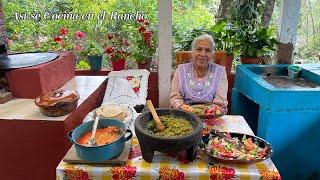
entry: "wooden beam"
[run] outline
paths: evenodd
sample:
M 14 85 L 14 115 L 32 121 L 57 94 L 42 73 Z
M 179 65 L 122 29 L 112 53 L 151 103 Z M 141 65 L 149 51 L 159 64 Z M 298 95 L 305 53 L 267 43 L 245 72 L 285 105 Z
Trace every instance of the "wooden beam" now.
M 279 48 L 276 55 L 278 64 L 292 64 L 293 60 L 292 59 L 293 52 L 295 45 L 296 41 L 297 31 L 299 19 L 299 14 L 300 10 L 301 0 L 281 0 L 280 9 L 280 13 L 278 31 L 278 39 L 280 42 Z
M 172 57 L 171 53 L 172 47 L 172 0 L 158 0 L 158 17 L 159 21 L 158 32 L 159 61 L 158 67 L 159 79 L 159 107 L 169 107 L 169 98 L 171 87 L 172 62 Z

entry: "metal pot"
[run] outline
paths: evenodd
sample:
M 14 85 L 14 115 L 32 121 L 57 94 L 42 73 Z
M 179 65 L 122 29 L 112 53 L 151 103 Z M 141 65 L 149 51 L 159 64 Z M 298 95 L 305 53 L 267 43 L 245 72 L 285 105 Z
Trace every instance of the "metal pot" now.
M 132 138 L 132 133 L 130 129 L 125 130 L 125 124 L 122 122 L 118 120 L 112 119 L 100 119 L 99 121 L 98 128 L 102 128 L 113 125 L 121 129 L 122 129 L 122 133 L 119 138 L 114 141 L 111 143 L 105 145 L 99 146 L 88 147 L 77 143 L 77 140 L 86 133 L 92 130 L 93 125 L 93 121 L 90 121 L 82 124 L 77 127 L 72 131 L 68 132 L 68 136 L 70 140 L 75 146 L 76 152 L 79 158 L 85 161 L 92 163 L 102 162 L 113 158 L 121 154 L 125 146 L 125 142 Z M 126 133 L 129 133 L 129 135 L 125 136 Z

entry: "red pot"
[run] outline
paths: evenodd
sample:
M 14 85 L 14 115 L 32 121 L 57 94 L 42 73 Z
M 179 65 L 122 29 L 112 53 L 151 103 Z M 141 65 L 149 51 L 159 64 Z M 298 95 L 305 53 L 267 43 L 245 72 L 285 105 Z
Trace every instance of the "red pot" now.
M 125 69 L 126 65 L 126 61 L 123 59 L 119 59 L 115 60 L 112 60 L 112 64 L 114 72 L 115 71 L 120 71 Z
M 242 64 L 261 64 L 262 60 L 262 58 L 260 57 L 252 58 L 244 57 L 240 57 L 240 60 Z

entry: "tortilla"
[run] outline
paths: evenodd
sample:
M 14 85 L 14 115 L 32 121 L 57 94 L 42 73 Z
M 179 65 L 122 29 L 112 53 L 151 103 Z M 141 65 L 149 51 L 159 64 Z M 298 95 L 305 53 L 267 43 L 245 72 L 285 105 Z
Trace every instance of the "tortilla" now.
M 97 111 L 98 114 L 103 117 L 107 118 L 118 119 L 124 121 L 127 115 L 126 110 L 123 106 L 118 105 L 114 105 L 108 104 L 109 105 L 104 105 L 100 107 Z

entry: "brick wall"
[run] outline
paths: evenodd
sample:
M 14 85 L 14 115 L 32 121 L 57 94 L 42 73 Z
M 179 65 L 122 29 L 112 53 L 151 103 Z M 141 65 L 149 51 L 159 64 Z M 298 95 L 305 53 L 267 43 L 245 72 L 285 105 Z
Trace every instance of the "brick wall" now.
M 4 51 L 4 49 L 6 46 L 5 47 L 6 43 L 6 37 L 5 26 L 4 17 L 3 8 L 2 1 L 0 0 L 0 51 Z

